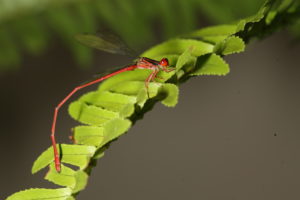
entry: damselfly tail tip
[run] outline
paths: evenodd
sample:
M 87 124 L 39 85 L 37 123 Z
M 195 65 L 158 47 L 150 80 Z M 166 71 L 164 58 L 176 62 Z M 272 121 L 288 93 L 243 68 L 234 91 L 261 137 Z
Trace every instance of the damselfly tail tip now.
M 55 163 L 55 167 L 57 172 L 60 173 L 61 172 L 61 168 L 60 163 Z

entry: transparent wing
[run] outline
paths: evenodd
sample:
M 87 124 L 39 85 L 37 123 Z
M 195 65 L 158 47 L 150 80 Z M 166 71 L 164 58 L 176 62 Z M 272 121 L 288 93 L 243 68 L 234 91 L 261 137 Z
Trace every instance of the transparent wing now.
M 132 64 L 125 65 L 123 66 L 119 66 L 112 68 L 104 70 L 101 71 L 94 74 L 88 79 L 83 82 L 80 83 L 80 85 L 85 85 L 87 83 L 91 82 L 100 78 L 116 72 L 121 70 L 122 69 L 126 68 L 135 64 L 136 63 L 132 63 Z
M 133 50 L 129 48 L 127 44 L 119 37 L 117 35 L 111 34 L 102 34 L 100 33 L 96 35 L 90 34 L 79 34 L 75 35 L 76 40 L 80 42 L 82 44 L 86 46 L 90 47 L 107 52 L 115 54 L 126 55 L 131 56 L 135 56 L 136 54 Z

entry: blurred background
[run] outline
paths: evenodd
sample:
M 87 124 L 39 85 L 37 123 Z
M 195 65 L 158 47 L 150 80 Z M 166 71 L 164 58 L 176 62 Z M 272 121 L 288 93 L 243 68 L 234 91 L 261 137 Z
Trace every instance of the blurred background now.
M 299 24 L 281 31 L 262 41 L 252 41 L 244 53 L 229 56 L 225 58 L 231 66 L 231 73 L 225 77 L 206 76 L 195 78 L 181 86 L 179 104 L 173 109 L 158 105 L 116 142 L 109 149 L 93 171 L 87 188 L 79 195 L 77 199 L 162 199 L 253 200 L 265 200 L 300 199 L 299 189 L 300 115 L 299 101 L 300 49 L 297 39 L 300 34 Z M 28 0 L 0 0 L 0 80 L 1 94 L 0 103 L 1 115 L 0 150 L 1 154 L 0 177 L 0 199 L 4 199 L 9 195 L 20 190 L 36 187 L 57 188 L 43 179 L 46 169 L 33 177 L 30 172 L 32 164 L 39 154 L 50 146 L 50 132 L 53 110 L 56 104 L 75 86 L 90 79 L 94 74 L 112 68 L 130 63 L 132 59 L 121 56 L 98 52 L 80 45 L 74 39 L 74 34 L 87 32 L 94 33 L 103 29 L 108 29 L 117 33 L 138 53 L 151 46 L 168 38 L 210 25 L 231 22 L 255 13 L 264 2 L 260 0 L 239 1 L 235 0 L 220 1 L 200 0 L 100 0 L 44 0 L 40 1 Z M 68 117 L 66 105 L 59 115 L 57 131 L 59 142 L 69 142 L 68 137 L 76 122 Z M 84 91 L 90 91 L 96 87 L 92 87 Z

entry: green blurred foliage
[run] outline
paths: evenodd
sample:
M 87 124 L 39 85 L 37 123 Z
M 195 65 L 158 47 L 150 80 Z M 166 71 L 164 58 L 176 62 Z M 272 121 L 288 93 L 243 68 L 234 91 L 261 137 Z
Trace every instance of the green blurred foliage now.
M 79 66 L 90 66 L 92 58 L 92 50 L 77 43 L 74 39 L 75 34 L 86 32 L 95 33 L 104 27 L 118 33 L 128 43 L 135 49 L 139 49 L 153 43 L 156 33 L 162 34 L 162 39 L 168 38 L 176 35 L 188 32 L 196 28 L 199 21 L 209 20 L 213 23 L 225 23 L 254 13 L 262 3 L 262 0 L 248 0 L 243 2 L 236 0 L 219 0 L 215 1 L 205 0 L 152 0 L 151 2 L 144 0 L 41 0 L 0 0 L 0 70 L 16 69 L 20 66 L 24 52 L 34 55 L 38 55 L 45 51 L 53 37 L 59 37 L 67 48 L 71 51 Z
M 117 33 L 131 46 L 136 49 L 153 45 L 155 35 L 162 35 L 162 40 L 176 35 L 186 33 L 197 28 L 200 21 L 209 21 L 214 24 L 224 23 L 228 23 L 246 16 L 253 14 L 263 4 L 263 0 L 249 0 L 245 1 L 233 0 L 152 0 L 151 2 L 146 0 L 59 0 L 0 0 L 0 70 L 16 69 L 20 66 L 24 51 L 33 55 L 38 55 L 45 51 L 49 45 L 50 38 L 60 38 L 66 47 L 70 50 L 80 66 L 90 66 L 92 58 L 92 50 L 77 43 L 74 39 L 75 34 L 87 32 L 91 33 L 95 33 L 103 28 L 112 30 Z

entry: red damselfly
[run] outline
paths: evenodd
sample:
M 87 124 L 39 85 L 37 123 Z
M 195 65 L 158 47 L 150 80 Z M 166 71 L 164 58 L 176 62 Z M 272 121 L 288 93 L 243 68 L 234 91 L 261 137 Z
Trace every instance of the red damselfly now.
M 91 85 L 98 83 L 104 80 L 121 73 L 127 71 L 131 71 L 137 69 L 146 69 L 150 70 L 150 74 L 145 81 L 145 87 L 147 91 L 148 98 L 149 98 L 149 94 L 148 90 L 150 81 L 154 81 L 159 71 L 171 72 L 175 69 L 169 67 L 169 62 L 167 58 L 163 58 L 159 61 L 155 60 L 145 57 L 139 57 L 136 62 L 130 65 L 118 70 L 106 75 L 84 84 L 76 87 L 55 107 L 52 126 L 51 133 L 51 139 L 54 152 L 54 157 L 55 167 L 58 173 L 61 171 L 61 166 L 60 159 L 56 143 L 55 136 L 56 123 L 59 110 L 71 97 L 73 95 L 79 90 Z M 112 53 L 115 53 L 124 55 L 133 52 L 125 44 L 122 40 L 115 36 L 105 37 L 88 34 L 84 34 L 76 36 L 77 40 L 83 44 L 97 49 Z

